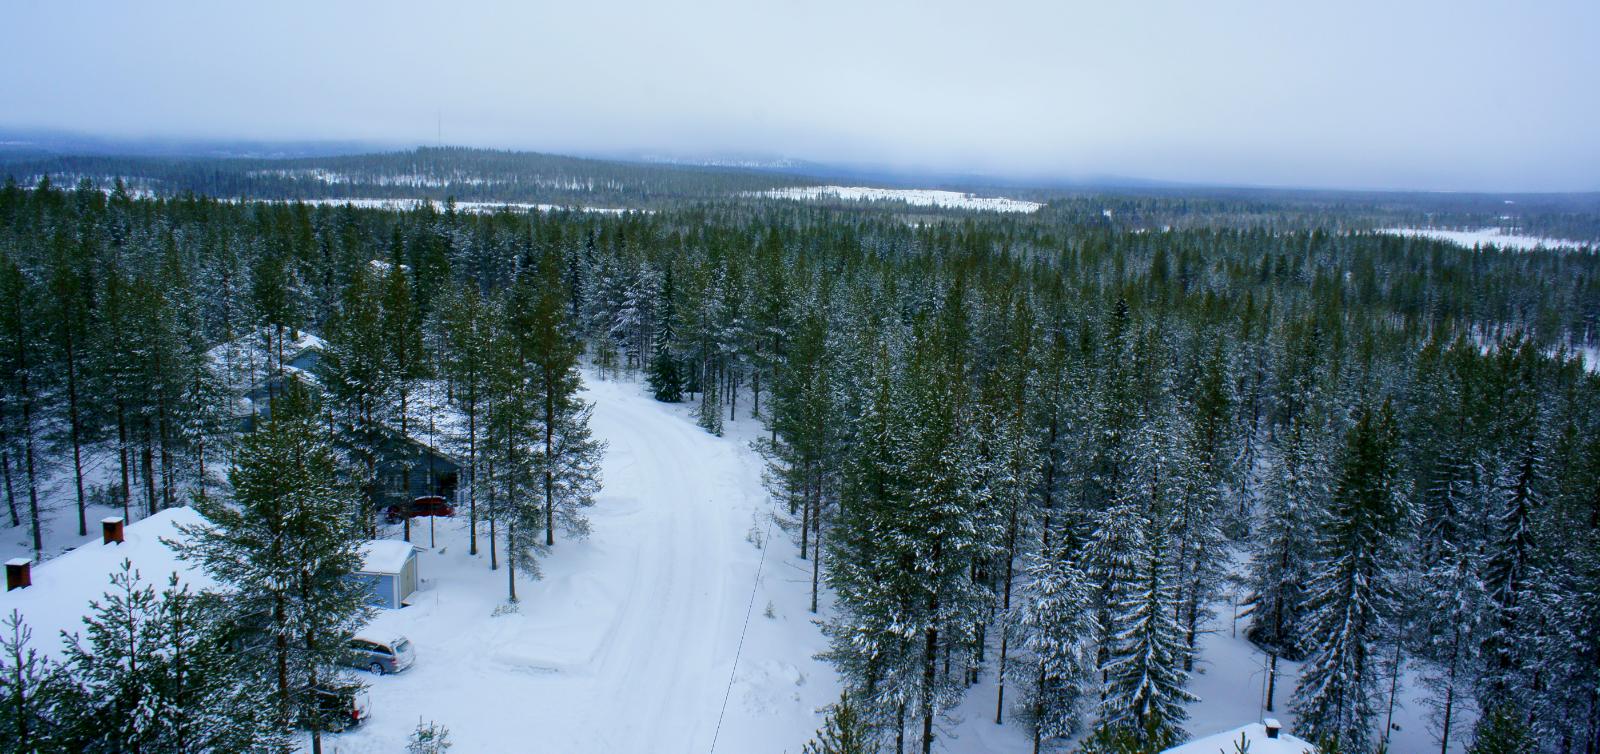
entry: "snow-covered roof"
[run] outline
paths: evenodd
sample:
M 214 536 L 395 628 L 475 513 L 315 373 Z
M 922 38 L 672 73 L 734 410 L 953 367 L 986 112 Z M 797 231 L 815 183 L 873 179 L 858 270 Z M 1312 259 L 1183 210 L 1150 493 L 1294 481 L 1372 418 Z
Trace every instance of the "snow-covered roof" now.
M 375 574 L 398 574 L 415 551 L 413 545 L 407 542 L 395 540 L 371 540 L 360 546 L 363 563 L 360 573 Z
M 207 353 L 215 361 L 221 361 L 233 354 L 251 349 L 268 350 L 270 338 L 275 334 L 270 328 L 261 328 L 212 347 Z M 283 345 L 285 359 L 290 360 L 308 350 L 326 350 L 327 344 L 325 340 L 314 334 L 304 330 L 285 330 L 286 339 Z
M 1304 740 L 1280 731 L 1278 738 L 1268 738 L 1266 726 L 1261 723 L 1252 723 L 1242 727 L 1193 740 L 1179 746 L 1165 750 L 1162 754 L 1234 754 L 1242 733 L 1248 745 L 1249 754 L 1317 754 L 1317 748 Z
M 106 544 L 96 539 L 44 563 L 32 566 L 31 587 L 0 593 L 0 617 L 9 616 L 13 610 L 18 611 L 33 634 L 32 647 L 44 655 L 59 656 L 61 632 L 83 633 L 82 617 L 90 613 L 90 601 L 103 601 L 103 595 L 111 588 L 110 579 L 127 559 L 140 575 L 143 583 L 160 591 L 166 588 L 173 573 L 194 592 L 214 588 L 217 583 L 193 564 L 178 560 L 176 552 L 161 540 L 183 541 L 185 537 L 178 531 L 178 525 L 205 525 L 207 521 L 191 508 L 186 506 L 166 510 L 125 527 L 123 544 Z

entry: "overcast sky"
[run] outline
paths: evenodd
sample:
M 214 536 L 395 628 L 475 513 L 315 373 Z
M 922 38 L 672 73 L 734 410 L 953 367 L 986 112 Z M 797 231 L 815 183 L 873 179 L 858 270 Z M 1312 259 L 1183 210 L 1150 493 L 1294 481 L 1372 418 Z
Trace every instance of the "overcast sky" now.
M 313 140 L 352 139 L 431 145 L 440 112 L 445 143 L 554 151 L 756 155 L 1022 177 L 1120 176 L 1199 183 L 1462 190 L 1600 190 L 1600 0 L 1315 2 L 1199 0 L 1164 2 L 764 0 L 497 2 L 354 2 L 283 0 L 247 2 L 96 2 L 6 0 L 1 5 L 0 126 L 61 128 L 103 135 Z

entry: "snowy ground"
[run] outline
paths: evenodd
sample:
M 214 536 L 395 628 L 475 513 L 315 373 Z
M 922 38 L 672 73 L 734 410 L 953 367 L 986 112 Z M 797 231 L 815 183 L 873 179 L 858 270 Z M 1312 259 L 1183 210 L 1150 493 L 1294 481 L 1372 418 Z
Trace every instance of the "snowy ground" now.
M 440 525 L 436 550 L 421 555 L 422 590 L 412 606 L 380 615 L 374 629 L 407 635 L 416 647 L 418 665 L 400 675 L 370 679 L 374 715 L 369 727 L 333 738 L 334 752 L 397 752 L 421 717 L 447 725 L 460 752 L 527 751 L 570 752 L 708 752 L 728 752 L 797 751 L 816 726 L 815 711 L 838 693 L 829 668 L 812 658 L 823 644 L 804 603 L 808 582 L 777 537 L 756 587 L 761 550 L 750 541 L 752 528 L 766 529 L 759 460 L 740 439 L 711 437 L 692 424 L 685 408 L 655 403 L 634 383 L 597 381 L 590 375 L 588 398 L 596 402 L 592 428 L 610 446 L 604 463 L 604 490 L 590 516 L 594 532 L 587 541 L 558 540 L 538 582 L 519 577 L 519 612 L 495 616 L 506 597 L 506 570 L 489 571 L 487 552 L 468 556 L 464 516 Z M 728 688 L 748 609 L 750 623 L 734 683 Z M 734 422 L 736 430 L 755 431 L 755 421 Z M 428 544 L 426 527 L 415 531 L 414 541 Z
M 1490 245 L 1505 249 L 1530 250 L 1538 248 L 1557 249 L 1594 249 L 1595 243 L 1503 233 L 1501 228 L 1485 228 L 1474 230 L 1454 230 L 1430 228 L 1388 228 L 1378 230 L 1377 233 L 1416 237 L 1422 237 L 1453 242 L 1467 248 Z
M 1043 207 L 1042 203 L 999 197 L 990 197 L 951 191 L 920 189 L 892 189 L 865 187 L 822 186 L 805 186 L 774 189 L 754 194 L 770 198 L 802 200 L 831 199 L 849 201 L 897 201 L 917 206 L 1027 213 L 1033 212 Z
M 369 726 L 327 739 L 327 751 L 339 754 L 398 752 L 421 718 L 447 725 L 457 752 L 723 752 L 730 754 L 797 752 L 820 723 L 819 709 L 837 698 L 838 682 L 831 667 L 814 658 L 826 645 L 808 608 L 810 565 L 770 519 L 770 504 L 761 484 L 761 460 L 749 447 L 762 430 L 741 400 L 740 418 L 727 424 L 728 437 L 714 438 L 693 425 L 688 406 L 653 402 L 635 381 L 600 381 L 587 373 L 587 399 L 596 402 L 592 429 L 610 445 L 603 465 L 604 489 L 590 515 L 593 531 L 587 541 L 559 539 L 537 582 L 518 575 L 519 612 L 504 614 L 507 572 L 488 570 L 486 527 L 480 531 L 480 555 L 467 554 L 466 516 L 437 520 L 432 549 L 421 554 L 422 584 L 412 606 L 379 615 L 374 630 L 408 635 L 417 649 L 417 665 L 399 675 L 364 679 L 370 683 L 373 716 Z M 1265 657 L 1233 632 L 1232 607 L 1224 600 L 1202 641 L 1202 654 L 1189 688 L 1202 700 L 1190 705 L 1189 733 L 1199 736 L 1260 720 Z M 939 731 L 938 751 L 965 754 L 1030 751 L 1030 736 L 1011 722 L 994 725 L 995 689 L 992 668 Z M 1392 750 L 1398 754 L 1438 751 L 1425 724 L 1414 671 L 1405 677 Z M 51 551 L 78 544 L 68 482 L 52 484 Z M 1299 667 L 1283 662 L 1276 715 L 1294 732 L 1295 720 L 1286 710 Z M 26 529 L 0 526 L 0 557 L 28 554 Z M 416 544 L 431 545 L 426 523 L 413 531 Z M 94 509 L 91 524 L 112 510 Z

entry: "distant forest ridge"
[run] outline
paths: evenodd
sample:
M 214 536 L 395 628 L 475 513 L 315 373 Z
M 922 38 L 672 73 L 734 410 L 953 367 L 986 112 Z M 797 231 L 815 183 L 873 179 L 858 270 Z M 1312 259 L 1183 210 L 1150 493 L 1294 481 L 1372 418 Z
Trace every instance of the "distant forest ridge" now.
M 903 176 L 878 180 L 845 170 L 831 179 L 810 165 L 803 176 L 758 167 L 641 162 L 459 147 L 426 147 L 405 151 L 279 159 L 93 154 L 42 154 L 37 150 L 0 150 L 0 174 L 30 187 L 46 176 L 63 188 L 86 180 L 106 190 L 120 177 L 134 193 L 167 198 L 191 193 L 216 197 L 267 200 L 407 199 L 614 209 L 663 209 L 698 203 L 795 201 L 764 196 L 778 189 L 831 185 L 908 188 Z M 1394 227 L 1466 230 L 1496 229 L 1507 235 L 1534 236 L 1600 245 L 1600 193 L 1548 194 L 1488 194 L 1195 187 L 1035 187 L 942 184 L 932 179 L 922 189 L 942 189 L 1046 205 L 1037 212 L 1018 214 L 1016 222 L 1068 223 L 1154 231 L 1214 226 L 1279 230 L 1369 230 Z M 861 211 L 893 210 L 922 217 L 967 213 L 971 208 L 930 205 L 922 201 L 928 192 L 873 192 L 903 198 L 866 202 L 827 193 L 787 192 L 812 203 Z

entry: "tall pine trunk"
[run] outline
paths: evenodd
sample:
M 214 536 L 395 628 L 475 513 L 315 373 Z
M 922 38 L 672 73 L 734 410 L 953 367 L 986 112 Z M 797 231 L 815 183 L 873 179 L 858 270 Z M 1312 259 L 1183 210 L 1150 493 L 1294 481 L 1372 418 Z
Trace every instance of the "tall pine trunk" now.
M 468 474 L 469 484 L 468 488 L 469 508 L 469 556 L 478 554 L 477 537 L 476 490 L 477 484 L 477 452 L 476 431 L 477 409 L 475 393 L 476 387 L 470 387 L 466 413 L 468 422 L 469 462 Z
M 81 427 L 77 383 L 77 361 L 75 344 L 70 325 L 66 330 L 65 354 L 67 369 L 69 432 L 73 453 L 73 460 L 79 530 L 79 536 L 87 535 L 86 514 L 86 502 L 84 488 L 81 446 Z
M 121 481 L 120 493 L 124 520 L 130 522 L 131 490 L 129 449 L 127 437 L 127 426 L 124 403 L 119 397 L 116 403 L 118 438 L 119 462 Z
M 5 430 L 6 424 L 3 412 L 0 412 L 0 473 L 3 473 L 5 492 L 12 527 L 19 527 L 21 523 L 14 492 L 11 464 L 12 447 L 9 432 Z
M 555 382 L 552 375 L 545 374 L 545 413 L 544 440 L 545 452 L 544 459 L 543 488 L 545 500 L 545 522 L 546 546 L 553 546 L 553 471 L 555 460 L 552 456 L 554 451 L 555 397 Z

